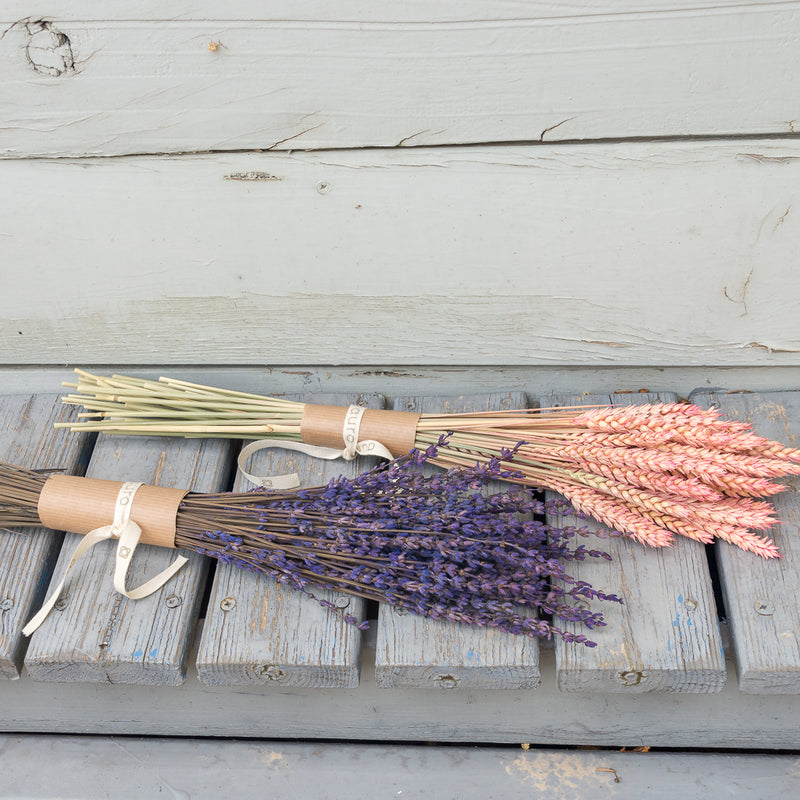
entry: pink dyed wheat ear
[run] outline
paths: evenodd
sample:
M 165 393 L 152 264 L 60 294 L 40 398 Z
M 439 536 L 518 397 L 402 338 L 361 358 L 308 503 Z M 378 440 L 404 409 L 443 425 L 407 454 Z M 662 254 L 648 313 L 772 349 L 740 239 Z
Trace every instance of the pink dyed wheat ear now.
M 503 479 L 526 486 L 559 490 L 590 515 L 653 546 L 668 545 L 676 534 L 706 542 L 715 534 L 764 557 L 774 557 L 774 545 L 743 527 L 765 529 L 776 522 L 767 507 L 745 503 L 747 498 L 769 497 L 785 487 L 775 479 L 800 472 L 800 451 L 757 436 L 750 423 L 725 419 L 717 408 L 704 409 L 690 403 L 654 403 L 646 405 L 606 406 L 571 406 L 555 409 L 477 412 L 466 414 L 413 414 L 373 424 L 386 426 L 387 437 L 397 423 L 420 452 L 438 446 L 437 466 L 470 468 L 477 463 L 484 468 L 515 454 Z M 78 393 L 66 396 L 66 403 L 84 405 L 86 418 L 77 423 L 56 423 L 76 430 L 124 434 L 197 435 L 199 428 L 204 436 L 275 439 L 321 445 L 305 439 L 303 418 L 314 415 L 313 405 L 204 386 L 166 378 L 156 382 L 121 376 L 103 378 L 79 370 Z M 335 426 L 323 436 L 341 437 L 343 431 Z
M 781 558 L 782 556 L 776 545 L 770 540 L 765 537 L 757 536 L 745 529 L 730 525 L 718 525 L 711 528 L 716 537 L 743 550 L 752 552 L 766 559 Z
M 585 486 L 578 486 L 562 481 L 554 480 L 549 487 L 563 495 L 579 511 L 593 517 L 614 530 L 628 534 L 641 543 L 656 547 L 672 546 L 673 536 L 645 515 L 627 507 L 607 495 Z

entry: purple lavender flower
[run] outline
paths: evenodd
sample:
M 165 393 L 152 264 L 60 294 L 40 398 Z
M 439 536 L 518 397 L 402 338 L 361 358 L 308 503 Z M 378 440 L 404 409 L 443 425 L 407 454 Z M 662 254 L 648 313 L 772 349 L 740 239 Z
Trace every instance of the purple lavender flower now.
M 586 637 L 563 630 L 558 621 L 577 622 L 591 629 L 605 624 L 601 613 L 585 609 L 585 599 L 621 603 L 617 596 L 605 594 L 571 577 L 565 569 L 569 561 L 609 557 L 606 553 L 570 543 L 587 532 L 577 527 L 553 528 L 541 518 L 545 505 L 530 491 L 518 486 L 487 496 L 487 484 L 510 473 L 515 450 L 506 451 L 504 459 L 427 476 L 421 468 L 445 441 L 445 436 L 438 444 L 367 471 L 355 478 L 338 477 L 325 486 L 283 493 L 260 490 L 216 495 L 187 495 L 178 513 L 176 542 L 243 569 L 262 573 L 313 597 L 352 624 L 365 625 L 312 594 L 315 588 L 343 591 L 433 618 L 495 628 L 515 634 L 549 638 L 557 635 L 568 641 L 594 646 Z

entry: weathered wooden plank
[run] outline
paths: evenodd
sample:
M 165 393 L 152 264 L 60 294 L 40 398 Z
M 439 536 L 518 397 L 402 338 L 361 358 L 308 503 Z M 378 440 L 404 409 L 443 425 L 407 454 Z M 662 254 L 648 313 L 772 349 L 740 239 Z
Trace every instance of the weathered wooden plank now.
M 224 6 L 224 16 L 215 0 L 181 0 L 170 5 L 168 12 L 158 0 L 145 0 L 132 7 L 124 3 L 110 5 L 94 0 L 55 0 L 48 5 L 50 18 L 92 21 L 160 20 L 173 22 L 182 21 L 257 21 L 352 22 L 356 20 L 367 22 L 473 22 L 477 19 L 507 21 L 520 19 L 522 10 L 530 19 L 596 16 L 612 13 L 625 14 L 688 11 L 709 8 L 704 0 L 605 0 L 571 0 L 568 4 L 554 0 L 496 0 L 489 9 L 479 0 L 464 0 L 456 5 L 443 4 L 437 0 L 409 0 L 401 4 L 380 0 L 365 6 L 357 0 L 341 0 L 332 6 L 323 0 L 288 0 L 267 4 L 246 0 L 232 0 Z M 4 4 L 3 18 L 11 20 L 28 20 L 30 9 L 25 0 L 8 0 Z M 717 0 L 716 8 L 733 8 L 752 5 L 752 0 Z
M 716 552 L 727 617 L 731 628 L 740 691 L 756 694 L 777 693 L 800 694 L 800 554 L 798 489 L 800 482 L 796 477 L 786 480 L 789 490 L 775 497 L 774 502 L 781 524 L 769 532 L 782 552 L 782 558 L 766 561 L 723 542 L 717 542 Z M 715 405 L 729 418 L 751 422 L 759 434 L 794 447 L 800 446 L 800 392 L 732 393 L 711 391 L 692 394 L 692 401 L 704 406 Z
M 654 800 L 699 797 L 709 800 L 727 800 L 731 797 L 761 797 L 790 796 L 796 789 L 796 776 L 800 761 L 796 755 L 605 752 L 477 747 L 439 747 L 399 745 L 294 743 L 285 741 L 247 742 L 147 738 L 51 737 L 30 735 L 0 737 L 0 748 L 7 755 L 0 798 L 40 800 L 66 796 L 95 800 L 106 799 L 111 786 L 117 800 L 174 794 L 199 800 L 214 800 L 221 796 L 250 796 L 267 794 L 274 800 L 295 800 L 299 797 L 320 797 L 353 800 L 372 800 L 377 795 L 418 798 L 432 796 L 516 800 L 548 797 L 569 798 L 612 796 L 617 800 L 639 800 L 643 795 Z
M 225 364 L 270 364 L 385 364 L 634 366 L 639 365 L 800 365 L 800 338 L 793 322 L 794 299 L 800 292 L 800 274 L 791 267 L 800 218 L 794 211 L 800 184 L 800 142 L 731 142 L 606 144 L 590 146 L 277 154 L 0 163 L 1 263 L 36 265 L 18 272 L 0 299 L 0 334 L 6 363 Z M 281 180 L 235 181 L 224 177 L 260 170 Z M 102 264 L 116 263 L 115 281 L 105 280 Z M 330 336 L 334 320 L 344 333 Z
M 622 598 L 624 604 L 600 603 L 589 605 L 603 611 L 608 626 L 591 631 L 591 639 L 597 642 L 597 648 L 575 647 L 557 639 L 555 647 L 559 687 L 564 691 L 618 693 L 680 692 L 687 693 L 720 692 L 727 678 L 711 579 L 703 545 L 677 536 L 675 543 L 670 549 L 647 548 L 629 539 L 613 538 L 586 542 L 609 553 L 613 562 L 592 559 L 569 564 L 574 577 Z M 649 394 L 561 396 L 542 397 L 541 406 L 609 403 L 626 404 L 642 402 L 675 401 L 675 396 L 669 393 Z M 555 518 L 555 523 L 584 524 L 571 518 Z M 566 630 L 578 630 L 579 626 L 565 624 Z M 598 525 L 589 520 L 588 527 L 598 529 Z
M 794 3 L 722 3 L 709 8 L 698 3 L 594 4 L 559 9 L 556 4 L 506 5 L 498 12 L 474 1 L 456 12 L 424 3 L 399 12 L 387 1 L 368 12 L 350 6 L 331 16 L 325 4 L 278 4 L 270 13 L 253 3 L 246 19 L 222 19 L 218 9 L 200 19 L 179 18 L 192 11 L 185 7 L 166 22 L 163 9 L 104 11 L 83 4 L 88 20 L 69 7 L 62 17 L 3 14 L 0 51 L 5 79 L 0 89 L 0 105 L 6 110 L 0 133 L 1 154 L 59 156 L 258 149 L 304 149 L 642 137 L 792 133 L 796 124 L 798 10 Z
M 184 681 L 187 654 L 193 639 L 209 561 L 188 551 L 189 562 L 163 587 L 145 599 L 131 602 L 113 590 L 115 542 L 100 542 L 76 565 L 57 607 L 33 635 L 24 665 L 34 679 L 42 681 L 177 685 Z M 229 468 L 230 443 L 226 440 L 170 439 L 151 437 L 99 437 L 86 474 L 90 477 L 134 481 L 198 491 L 222 490 Z M 164 569 L 175 557 L 176 551 L 144 545 L 137 550 L 129 573 L 128 586 L 136 586 Z M 64 541 L 51 586 L 61 579 L 79 537 L 68 533 Z
M 215 573 L 197 659 L 198 677 L 205 684 L 264 684 L 282 687 L 352 687 L 358 685 L 361 632 L 356 626 L 346 623 L 338 613 L 321 606 L 317 600 L 277 583 L 273 579 L 219 564 Z M 321 485 L 342 474 L 353 476 L 373 463 L 374 459 L 358 458 L 349 463 L 341 460 L 327 461 L 291 451 L 270 449 L 251 456 L 247 472 L 259 475 L 281 475 L 297 472 L 303 486 Z M 316 598 L 332 603 L 342 612 L 363 621 L 366 605 L 362 599 L 334 591 L 312 590 Z M 323 394 L 298 398 L 306 401 L 334 405 L 357 404 L 372 408 L 383 408 L 383 398 L 377 395 Z M 252 485 L 239 473 L 235 483 L 236 490 L 245 490 Z
M 58 553 L 62 537 L 60 533 L 42 529 L 27 529 L 16 531 L 0 530 L 0 678 L 14 679 L 19 676 L 19 669 L 27 642 L 20 632 L 36 609 Z M 57 434 L 53 427 L 53 422 L 74 419 L 77 409 L 71 409 L 61 404 L 59 395 L 50 394 L 19 394 L 0 396 L 0 460 L 34 469 L 60 469 L 74 475 L 81 470 L 83 457 L 88 455 L 88 437 Z
M 277 692 L 273 686 L 207 686 L 200 683 L 190 662 L 186 683 L 176 687 L 131 685 L 42 683 L 24 673 L 19 681 L 0 681 L 0 730 L 8 733 L 45 732 L 49 734 L 70 732 L 148 736 L 214 736 L 280 739 L 330 739 L 332 735 L 341 740 L 529 743 L 602 747 L 643 746 L 681 748 L 796 749 L 799 696 L 742 695 L 736 686 L 734 663 L 729 661 L 729 679 L 723 692 L 710 694 L 617 694 L 560 692 L 556 684 L 553 651 L 541 649 L 542 686 L 535 691 L 473 690 L 467 693 L 406 689 L 386 689 L 376 686 L 372 661 L 365 653 L 359 687 L 351 689 L 295 688 Z
M 118 372 L 156 379 L 162 374 L 219 387 L 231 387 L 260 394 L 355 393 L 381 393 L 390 404 L 399 395 L 458 395 L 468 383 L 471 392 L 487 393 L 505 390 L 512 385 L 534 396 L 556 393 L 580 393 L 589 387 L 596 392 L 638 391 L 645 387 L 655 390 L 667 388 L 685 398 L 700 386 L 757 386 L 764 391 L 781 390 L 800 385 L 800 367 L 755 366 L 725 367 L 710 365 L 700 367 L 590 366 L 565 368 L 557 365 L 434 366 L 302 365 L 271 366 L 245 365 L 240 366 L 185 364 L 172 366 L 144 364 L 126 365 L 116 364 L 103 367 L 106 373 Z M 0 365 L 0 386 L 19 392 L 55 391 L 62 383 L 76 378 L 71 368 L 63 365 L 14 367 Z
M 378 685 L 382 687 L 437 688 L 445 689 L 466 688 L 536 688 L 541 678 L 539 667 L 539 645 L 537 640 L 498 631 L 425 618 L 381 603 L 379 610 L 375 673 Z M 395 400 L 395 410 L 423 413 L 444 411 L 450 413 L 478 410 L 497 410 L 527 407 L 527 397 L 521 392 L 499 392 L 494 394 L 447 397 L 400 397 Z

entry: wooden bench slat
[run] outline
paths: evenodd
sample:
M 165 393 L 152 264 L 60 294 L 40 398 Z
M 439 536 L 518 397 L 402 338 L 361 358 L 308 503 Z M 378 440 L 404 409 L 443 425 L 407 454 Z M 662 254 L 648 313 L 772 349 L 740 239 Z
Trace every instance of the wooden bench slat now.
M 434 748 L 423 745 L 312 743 L 153 738 L 63 737 L 24 735 L 0 737 L 0 748 L 5 755 L 1 800 L 50 800 L 54 797 L 79 797 L 83 800 L 106 800 L 112 787 L 115 800 L 136 800 L 166 796 L 213 800 L 223 797 L 268 797 L 272 800 L 296 800 L 303 797 L 372 800 L 377 796 L 412 797 L 503 798 L 507 800 L 533 800 L 544 797 L 565 798 L 613 797 L 617 800 L 665 800 L 702 797 L 706 800 L 728 800 L 732 797 L 767 798 L 795 793 L 797 762 L 796 755 L 657 752 L 618 752 L 448 746 Z M 41 771 L 43 760 L 49 769 Z
M 150 596 L 138 601 L 127 600 L 112 588 L 116 542 L 100 542 L 76 565 L 65 587 L 63 609 L 54 610 L 32 637 L 24 666 L 35 680 L 67 682 L 134 683 L 153 685 L 178 685 L 184 681 L 187 653 L 193 640 L 209 560 L 188 551 L 189 562 L 167 584 Z M 222 490 L 229 470 L 231 445 L 230 441 L 145 437 L 99 437 L 86 474 L 90 477 L 117 480 L 130 480 L 203 492 Z M 136 586 L 168 566 L 177 554 L 173 550 L 142 545 L 135 553 L 127 585 Z M 64 541 L 50 588 L 60 580 L 79 537 L 68 533 Z
M 726 671 L 710 573 L 702 544 L 677 536 L 672 548 L 652 549 L 628 539 L 610 538 L 597 541 L 587 540 L 586 544 L 608 552 L 613 558 L 612 562 L 592 559 L 569 563 L 571 574 L 597 588 L 621 596 L 623 604 L 593 602 L 591 607 L 602 610 L 608 626 L 587 632 L 582 626 L 565 625 L 565 629 L 583 633 L 598 644 L 595 649 L 556 641 L 555 648 L 559 687 L 562 691 L 643 693 L 650 692 L 719 692 L 725 684 Z M 542 398 L 541 406 L 608 403 L 625 404 L 675 400 L 672 393 L 626 395 L 558 395 Z M 596 531 L 599 525 L 570 518 L 555 518 L 554 524 L 585 524 Z
M 17 678 L 27 641 L 21 634 L 21 630 L 35 611 L 41 599 L 48 575 L 54 564 L 63 536 L 59 533 L 44 529 L 27 529 L 23 532 L 0 531 L 0 678 Z M 72 474 L 78 472 L 82 456 L 87 445 L 88 437 L 55 433 L 53 422 L 73 419 L 78 410 L 61 404 L 59 395 L 43 394 L 0 395 L 0 460 L 34 469 L 57 468 Z
M 719 694 L 616 694 L 560 692 L 556 683 L 553 651 L 541 649 L 542 687 L 532 692 L 483 690 L 433 692 L 420 689 L 386 689 L 376 686 L 371 659 L 363 658 L 360 685 L 353 689 L 284 688 L 268 686 L 206 686 L 200 683 L 190 662 L 186 683 L 178 687 L 129 685 L 41 683 L 23 672 L 19 681 L 0 681 L 0 730 L 5 732 L 90 733 L 141 736 L 197 736 L 284 739 L 339 739 L 372 741 L 533 743 L 614 747 L 724 748 L 797 750 L 800 695 L 751 695 L 738 692 L 732 660 L 727 685 Z
M 378 685 L 382 687 L 441 688 L 535 688 L 540 684 L 539 645 L 537 640 L 489 629 L 426 618 L 380 604 L 375 672 Z M 528 398 L 521 392 L 498 392 L 487 395 L 451 397 L 398 397 L 395 402 L 395 410 L 422 412 L 444 411 L 452 413 L 476 410 L 495 410 L 526 407 Z
M 214 578 L 197 659 L 199 680 L 207 684 L 273 684 L 277 686 L 331 687 L 358 686 L 361 631 L 315 600 L 266 576 L 245 572 L 229 565 L 219 564 Z M 342 460 L 328 461 L 277 448 L 258 452 L 251 459 L 247 471 L 253 474 L 278 475 L 297 472 L 304 487 L 322 484 L 341 474 L 353 476 L 375 463 L 375 459 L 358 458 L 349 463 Z M 358 404 L 381 409 L 385 402 L 379 395 L 319 394 L 295 398 L 322 404 L 341 405 Z M 362 599 L 339 592 L 312 589 L 315 597 L 328 601 L 360 621 L 364 620 L 366 605 Z M 235 490 L 245 490 L 253 486 L 239 474 L 235 482 Z
M 716 551 L 722 589 L 733 641 L 740 691 L 757 694 L 778 693 L 800 693 L 800 537 L 797 530 L 800 524 L 799 480 L 795 477 L 788 480 L 789 490 L 774 497 L 777 515 L 783 523 L 769 531 L 784 557 L 767 561 L 723 542 L 716 543 Z M 752 422 L 758 434 L 794 447 L 800 446 L 800 392 L 736 393 L 703 391 L 692 394 L 692 401 L 702 406 L 717 405 L 728 418 Z

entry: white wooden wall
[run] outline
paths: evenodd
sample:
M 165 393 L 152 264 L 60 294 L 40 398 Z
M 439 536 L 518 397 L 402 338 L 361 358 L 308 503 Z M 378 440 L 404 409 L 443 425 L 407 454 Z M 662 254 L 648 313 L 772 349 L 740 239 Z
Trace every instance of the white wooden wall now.
M 247 0 L 122 3 L 54 0 L 44 9 L 22 0 L 7 0 L 0 16 L 0 365 L 80 364 L 541 366 L 800 367 L 800 327 L 797 323 L 800 160 L 800 2 L 613 0 L 324 3 L 307 0 L 262 4 Z

